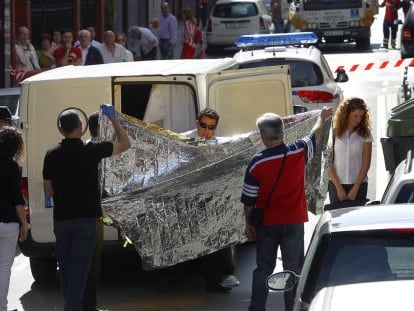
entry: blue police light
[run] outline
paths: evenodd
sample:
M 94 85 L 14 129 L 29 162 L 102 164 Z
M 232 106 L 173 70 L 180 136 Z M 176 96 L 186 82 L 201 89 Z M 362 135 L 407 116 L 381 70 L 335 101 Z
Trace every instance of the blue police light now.
M 318 38 L 316 34 L 312 32 L 297 32 L 293 33 L 267 34 L 243 35 L 238 38 L 235 43 L 237 47 L 243 48 L 254 47 L 279 46 L 294 45 L 310 44 L 314 44 L 318 42 Z

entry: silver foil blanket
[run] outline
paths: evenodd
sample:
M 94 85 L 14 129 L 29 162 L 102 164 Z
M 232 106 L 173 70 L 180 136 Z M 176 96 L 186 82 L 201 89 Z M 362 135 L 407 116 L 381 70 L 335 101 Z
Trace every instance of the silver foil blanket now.
M 158 269 L 206 255 L 231 245 L 244 242 L 244 216 L 240 200 L 245 168 L 253 155 L 264 148 L 257 130 L 250 133 L 220 140 L 219 144 L 211 145 L 202 144 L 193 145 L 175 133 L 169 132 L 122 115 L 121 122 L 131 140 L 131 149 L 121 155 L 105 159 L 103 166 L 102 181 L 104 190 L 109 196 L 103 200 L 102 205 L 105 213 L 112 218 L 116 227 L 132 241 L 141 258 L 144 269 Z M 307 195 L 310 210 L 317 210 L 323 203 L 326 193 L 326 189 L 321 193 L 321 183 L 327 183 L 321 169 L 324 165 L 321 156 L 325 148 L 328 135 L 325 135 L 318 149 L 318 154 L 308 166 L 306 175 Z M 285 141 L 289 142 L 308 134 L 315 123 L 319 111 L 285 117 Z M 106 139 L 113 137 L 112 127 L 107 119 L 101 117 L 101 135 Z

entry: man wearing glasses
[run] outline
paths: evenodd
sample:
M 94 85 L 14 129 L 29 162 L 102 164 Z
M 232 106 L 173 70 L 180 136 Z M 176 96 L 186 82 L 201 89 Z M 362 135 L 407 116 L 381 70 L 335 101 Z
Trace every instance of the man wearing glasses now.
M 204 257 L 202 262 L 206 283 L 206 290 L 210 292 L 226 293 L 230 291 L 232 287 L 240 284 L 236 277 L 233 274 L 229 275 L 225 275 L 225 267 L 222 258 L 223 258 L 223 254 L 226 250 L 224 249 Z M 206 108 L 200 112 L 197 118 L 195 129 L 181 134 L 187 137 L 193 139 L 195 144 L 199 143 L 213 145 L 219 143 L 215 133 L 219 120 L 219 116 L 217 112 L 210 108 Z
M 197 118 L 196 123 L 196 128 L 192 130 L 182 133 L 186 137 L 194 139 L 195 142 L 207 141 L 213 144 L 217 143 L 217 139 L 215 136 L 215 131 L 219 120 L 219 116 L 217 112 L 210 108 L 206 108 L 200 112 Z

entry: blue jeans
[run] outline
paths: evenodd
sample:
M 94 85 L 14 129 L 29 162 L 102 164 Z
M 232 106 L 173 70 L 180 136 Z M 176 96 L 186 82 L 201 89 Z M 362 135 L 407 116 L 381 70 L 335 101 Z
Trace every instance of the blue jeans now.
M 83 219 L 63 220 L 56 220 L 54 223 L 54 231 L 56 239 L 56 254 L 58 262 L 61 279 L 61 284 L 64 300 L 64 311 L 78 311 L 82 310 L 82 300 L 93 255 L 93 251 L 95 246 L 96 236 L 96 218 L 81 218 Z
M 163 59 L 174 59 L 174 49 L 169 39 L 161 39 L 159 40 L 159 44 L 160 58 Z
M 297 224 L 288 224 L 280 225 L 260 226 L 256 228 L 256 261 L 257 267 L 254 271 L 253 276 L 251 302 L 249 307 L 249 311 L 265 311 L 268 292 L 266 284 L 267 278 L 273 273 L 276 263 L 278 246 L 280 247 L 282 256 L 283 269 L 293 271 L 299 275 L 301 271 L 304 257 L 304 223 Z M 293 306 L 294 291 L 292 290 L 284 293 L 285 311 L 292 310 Z

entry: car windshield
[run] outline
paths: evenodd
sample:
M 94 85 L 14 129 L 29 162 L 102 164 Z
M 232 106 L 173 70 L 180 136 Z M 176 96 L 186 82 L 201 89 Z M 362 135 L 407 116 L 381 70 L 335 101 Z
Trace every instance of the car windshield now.
M 254 16 L 258 14 L 258 10 L 254 2 L 233 2 L 231 3 L 216 4 L 212 13 L 212 17 L 223 18 L 242 18 Z
M 398 230 L 390 230 L 363 231 L 348 233 L 336 233 L 322 240 L 318 248 L 314 254 L 305 287 L 303 289 L 303 297 L 305 301 L 309 302 L 318 291 L 324 287 L 364 282 L 414 279 L 414 238 L 414 231 L 402 229 Z
M 411 184 L 406 184 L 402 186 L 395 201 L 395 203 L 414 203 L 414 184 L 410 183 Z
M 282 59 L 267 59 L 263 60 L 261 59 L 253 62 L 249 62 L 242 64 L 240 64 L 239 68 L 250 68 L 270 66 L 283 65 L 289 65 L 291 69 L 291 83 L 292 87 L 316 86 L 323 83 L 323 77 L 321 69 L 317 65 L 313 63 L 308 61 L 298 60 L 292 60 L 286 59 L 280 58 Z

